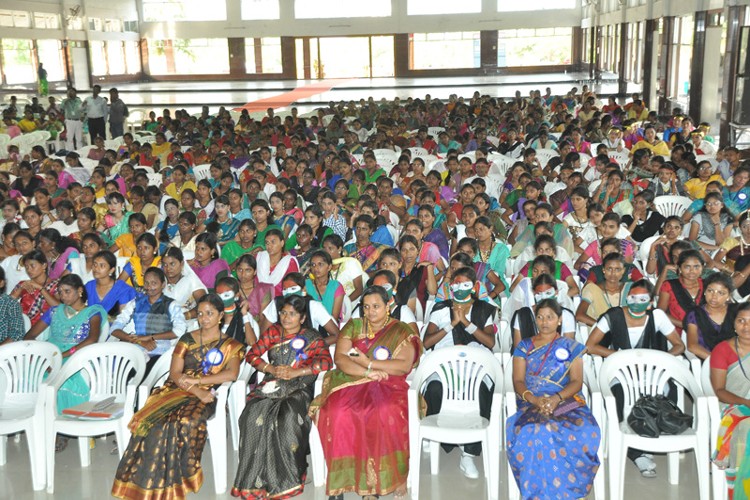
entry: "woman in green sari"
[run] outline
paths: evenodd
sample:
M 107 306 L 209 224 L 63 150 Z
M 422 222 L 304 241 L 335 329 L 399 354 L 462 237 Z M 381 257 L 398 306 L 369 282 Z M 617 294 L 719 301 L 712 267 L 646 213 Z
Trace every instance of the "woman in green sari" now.
M 313 401 L 310 407 L 310 415 L 317 423 L 321 436 L 328 436 L 322 443 L 328 469 L 327 494 L 338 500 L 342 500 L 344 492 L 354 492 L 370 500 L 393 493 L 397 499 L 406 497 L 406 482 L 408 474 L 409 450 L 407 396 L 408 386 L 406 378 L 418 361 L 422 351 L 421 341 L 408 325 L 390 317 L 387 304 L 389 300 L 387 292 L 381 286 L 371 286 L 362 293 L 362 319 L 351 319 L 339 335 L 335 355 L 336 370 L 328 371 L 324 379 L 322 394 Z
M 106 195 L 106 201 L 108 209 L 108 213 L 104 216 L 102 223 L 99 225 L 98 230 L 109 248 L 112 246 L 117 238 L 123 234 L 129 232 L 129 219 L 132 212 L 126 210 L 125 198 L 120 192 L 114 192 Z
M 80 277 L 75 274 L 69 274 L 59 279 L 58 288 L 61 304 L 48 309 L 34 325 L 25 336 L 26 341 L 36 339 L 46 328 L 50 329 L 47 341 L 57 346 L 62 352 L 64 363 L 73 354 L 84 347 L 98 342 L 102 326 L 107 324 L 107 313 L 100 305 L 86 306 L 87 293 Z M 57 395 L 57 407 L 58 413 L 89 400 L 89 386 L 79 371 L 62 384 Z M 57 438 L 56 451 L 62 450 L 67 443 L 67 438 Z
M 747 374 L 750 370 L 750 303 L 743 303 L 738 308 L 734 324 L 736 336 L 717 345 L 713 350 L 710 357 L 712 386 L 722 406 L 722 419 L 719 427 L 717 447 L 713 455 L 713 461 L 720 468 L 725 470 L 727 482 L 729 500 L 747 500 L 750 496 L 750 449 L 747 444 L 750 433 L 750 379 Z

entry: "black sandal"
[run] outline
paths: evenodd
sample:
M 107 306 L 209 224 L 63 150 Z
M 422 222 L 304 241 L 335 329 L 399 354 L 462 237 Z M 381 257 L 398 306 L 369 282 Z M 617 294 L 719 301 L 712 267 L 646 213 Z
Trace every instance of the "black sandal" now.
M 66 449 L 66 448 L 68 444 L 69 438 L 62 436 L 58 436 L 56 437 L 55 448 L 55 452 L 57 453 L 61 452 Z
M 330 500 L 343 500 L 344 497 L 343 494 L 339 494 L 337 495 L 331 495 L 327 498 Z

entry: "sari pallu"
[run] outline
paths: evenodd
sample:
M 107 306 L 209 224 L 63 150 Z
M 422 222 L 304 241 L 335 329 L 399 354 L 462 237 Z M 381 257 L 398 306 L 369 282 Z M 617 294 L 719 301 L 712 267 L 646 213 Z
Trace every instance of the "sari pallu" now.
M 597 454 L 600 442 L 600 430 L 588 407 L 584 406 L 570 411 L 558 417 L 542 415 L 537 408 L 517 397 L 518 412 L 508 418 L 506 426 L 508 459 L 523 499 L 540 498 L 578 499 L 586 497 L 590 491 L 599 465 Z M 569 383 L 570 364 L 585 353 L 585 347 L 571 339 L 561 337 L 556 339 L 550 344 L 535 348 L 531 338 L 521 340 L 513 356 L 526 358 L 526 382 L 528 390 L 536 396 L 550 396 L 557 393 Z M 557 355 L 563 351 L 568 355 L 565 361 L 559 359 L 565 355 Z
M 382 249 L 387 247 L 372 242 L 363 248 L 359 248 L 355 242 L 351 244 L 345 245 L 344 250 L 347 256 L 354 258 L 359 261 L 364 271 L 368 273 L 376 271 L 377 263 Z
M 360 495 L 388 495 L 407 480 L 408 473 L 409 451 L 407 392 L 406 376 L 390 376 L 387 380 L 375 382 L 365 377 L 350 376 L 335 368 L 327 373 L 324 379 L 322 393 L 310 404 L 310 414 L 312 418 L 318 417 L 317 424 L 321 436 L 328 436 L 322 443 L 328 469 L 327 495 L 335 495 L 346 492 L 354 492 Z M 420 339 L 406 324 L 393 320 L 372 339 L 367 339 L 364 319 L 351 319 L 340 334 L 352 340 L 353 345 L 372 358 L 376 347 L 385 346 L 395 358 L 402 349 L 410 343 L 415 347 L 414 367 L 418 362 L 422 349 Z
M 201 458 L 207 436 L 206 421 L 215 412 L 216 402 L 206 404 L 192 394 L 177 387 L 174 381 L 168 379 L 163 386 L 154 390 L 143 408 L 136 413 L 129 424 L 132 437 L 120 461 L 111 493 L 118 498 L 133 499 L 137 498 L 160 499 L 184 498 L 188 492 L 198 492 L 203 482 L 203 473 L 201 467 Z M 173 356 L 184 358 L 184 373 L 190 377 L 204 376 L 201 364 L 204 353 L 217 345 L 224 356 L 221 363 L 211 368 L 208 374 L 214 374 L 223 370 L 232 358 L 242 359 L 244 346 L 233 339 L 224 338 L 202 346 L 189 333 L 182 336 L 176 345 Z
M 302 493 L 306 481 L 308 445 L 311 421 L 307 414 L 313 394 L 317 374 L 287 380 L 275 379 L 270 373 L 250 394 L 239 421 L 241 431 L 238 467 L 231 494 L 245 499 L 288 498 Z M 267 351 L 269 363 L 275 366 L 313 367 L 315 363 L 320 369 L 330 369 L 332 362 L 328 349 L 319 333 L 309 329 L 301 331 L 298 335 L 308 341 L 303 353 L 309 358 L 296 362 L 297 352 L 289 346 L 292 339 L 283 339 L 281 330 L 276 326 L 272 326 L 268 336 L 273 344 L 266 349 L 263 338 L 248 351 L 248 359 L 258 360 L 261 352 Z M 272 392 L 263 392 L 267 388 L 277 385 L 278 389 Z
M 729 500 L 747 500 L 750 496 L 750 450 L 747 445 L 750 435 L 750 408 L 744 405 L 723 405 L 722 418 L 719 426 L 717 447 L 713 454 L 712 460 L 719 468 L 725 470 L 727 482 Z M 750 366 L 750 354 L 742 359 L 742 366 L 739 361 L 730 365 L 727 371 L 725 389 L 744 398 L 750 397 L 750 380 L 744 375 L 742 367 L 748 370 Z

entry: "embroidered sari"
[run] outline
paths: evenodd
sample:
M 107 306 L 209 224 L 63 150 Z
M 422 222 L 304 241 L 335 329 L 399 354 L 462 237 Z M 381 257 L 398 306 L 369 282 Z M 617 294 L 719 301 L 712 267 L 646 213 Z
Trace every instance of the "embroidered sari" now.
M 717 447 L 713 454 L 712 460 L 721 469 L 725 470 L 728 486 L 729 500 L 747 500 L 750 496 L 750 450 L 747 446 L 750 435 L 750 407 L 743 405 L 722 405 L 722 418 L 719 426 Z M 750 355 L 746 355 L 741 361 L 736 361 L 729 366 L 726 373 L 726 390 L 732 393 L 745 398 L 750 397 L 750 381 L 743 371 L 750 371 Z
M 123 216 L 119 222 L 116 222 L 114 218 L 109 213 L 104 216 L 104 223 L 106 227 L 105 231 L 100 234 L 109 248 L 112 246 L 117 238 L 123 234 L 129 232 L 129 219 L 133 212 L 129 211 L 123 214 Z
M 345 245 L 344 250 L 347 256 L 354 258 L 359 261 L 363 269 L 367 274 L 377 270 L 377 262 L 380 256 L 382 249 L 387 247 L 379 244 L 371 243 L 363 248 L 359 248 L 356 243 L 352 243 Z
M 478 281 L 482 281 L 490 293 L 494 289 L 494 285 L 489 281 L 488 276 L 490 270 L 494 271 L 503 283 L 505 287 L 504 295 L 508 297 L 510 288 L 505 275 L 505 267 L 510 256 L 510 251 L 505 243 L 496 241 L 493 246 L 489 256 L 485 262 L 482 257 L 479 251 L 475 256 L 474 261 Z M 479 266 L 476 264 L 484 264 Z
M 311 421 L 307 414 L 318 372 L 330 369 L 333 364 L 328 348 L 318 332 L 311 329 L 300 331 L 298 335 L 308 341 L 303 349 L 304 358 L 297 360 L 298 352 L 289 345 L 295 336 L 284 338 L 280 328 L 273 324 L 248 351 L 247 360 L 251 365 L 258 367 L 264 364 L 261 357 L 266 352 L 270 364 L 291 366 L 295 368 L 311 368 L 313 374 L 289 380 L 275 379 L 270 373 L 250 394 L 239 421 L 241 431 L 238 466 L 231 494 L 246 499 L 288 498 L 302 493 L 306 481 L 308 445 Z M 278 389 L 270 391 L 274 385 Z
M 523 498 L 544 498 L 575 499 L 587 497 L 591 489 L 599 464 L 597 453 L 600 442 L 600 430 L 589 408 L 585 406 L 572 410 L 560 416 L 545 416 L 534 406 L 517 397 L 518 412 L 510 417 L 506 422 L 508 459 Z M 535 348 L 532 338 L 523 339 L 514 352 L 514 356 L 526 359 L 526 386 L 536 396 L 550 396 L 557 393 L 569 383 L 569 370 L 573 361 L 583 356 L 586 348 L 572 339 L 561 337 L 549 344 Z M 579 392 L 575 397 L 584 398 Z
M 204 403 L 197 397 L 177 387 L 175 382 L 168 378 L 163 387 L 155 388 L 144 407 L 135 414 L 129 425 L 132 437 L 118 466 L 111 494 L 118 498 L 176 499 L 186 497 L 188 492 L 198 492 L 203 482 L 201 459 L 207 436 L 206 420 L 215 412 L 216 402 Z M 223 355 L 221 362 L 210 369 L 209 374 L 215 374 L 223 371 L 231 359 L 242 359 L 244 346 L 235 340 L 224 337 L 213 342 L 202 346 L 189 333 L 182 336 L 176 345 L 173 356 L 184 358 L 184 373 L 191 378 L 204 374 L 201 365 L 204 354 L 207 350 L 218 346 Z
M 20 289 L 20 294 L 18 299 L 24 314 L 28 316 L 33 326 L 50 307 L 50 305 L 45 298 L 41 289 L 30 292 L 22 288 L 24 282 L 22 281 L 16 285 L 16 289 Z M 44 288 L 50 295 L 57 295 L 58 280 L 48 280 Z
M 77 249 L 73 247 L 68 247 L 63 253 L 59 255 L 57 259 L 50 265 L 50 269 L 48 274 L 50 279 L 55 280 L 59 279 L 66 270 L 70 271 L 71 269 L 70 262 L 80 257 Z
M 327 495 L 336 495 L 346 492 L 354 492 L 359 495 L 388 495 L 405 482 L 408 475 L 409 451 L 407 390 L 406 376 L 391 376 L 386 380 L 375 382 L 368 378 L 351 376 L 338 369 L 326 373 L 322 393 L 310 404 L 310 414 L 312 418 L 318 417 L 318 428 L 321 436 L 328 436 L 322 443 L 328 469 Z M 406 346 L 411 343 L 415 349 L 414 367 L 418 362 L 423 346 L 410 327 L 398 321 L 392 321 L 372 339 L 367 338 L 363 319 L 351 319 L 339 334 L 352 340 L 353 345 L 372 358 L 376 347 L 384 346 L 395 356 Z

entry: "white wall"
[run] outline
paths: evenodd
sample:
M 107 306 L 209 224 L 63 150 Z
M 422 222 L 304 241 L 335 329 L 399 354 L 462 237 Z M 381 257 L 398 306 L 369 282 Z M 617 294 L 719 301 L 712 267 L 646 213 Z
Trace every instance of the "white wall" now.
M 285 36 L 340 36 L 345 35 L 472 31 L 522 28 L 534 28 L 580 26 L 581 20 L 581 9 L 538 11 L 532 12 L 496 12 L 497 0 L 482 0 L 482 12 L 474 14 L 407 16 L 406 0 L 392 0 L 392 16 L 379 18 L 354 18 L 299 20 L 294 19 L 294 0 L 280 0 L 280 20 L 244 21 L 240 18 L 240 0 L 215 0 L 226 1 L 228 21 L 210 22 L 175 22 L 141 23 L 141 33 L 144 38 L 160 39 L 171 38 L 211 38 Z

